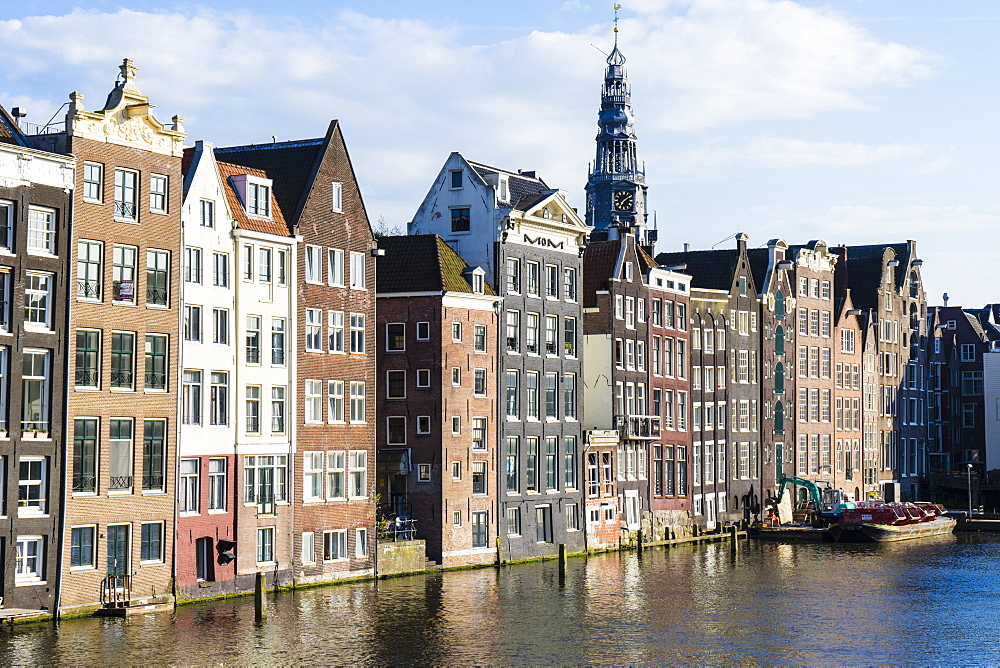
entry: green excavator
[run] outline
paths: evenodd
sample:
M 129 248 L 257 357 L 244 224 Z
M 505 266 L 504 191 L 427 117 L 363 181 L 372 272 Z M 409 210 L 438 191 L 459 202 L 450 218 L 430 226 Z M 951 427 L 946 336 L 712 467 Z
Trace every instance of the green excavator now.
M 816 483 L 806 479 L 787 475 L 782 473 L 778 480 L 778 492 L 772 503 L 776 509 L 782 498 L 786 488 L 789 483 L 800 486 L 807 490 L 808 500 L 801 503 L 796 507 L 792 517 L 797 521 L 807 522 L 817 527 L 824 527 L 838 520 L 845 509 L 852 509 L 856 507 L 854 502 L 843 490 L 832 488 L 820 489 Z

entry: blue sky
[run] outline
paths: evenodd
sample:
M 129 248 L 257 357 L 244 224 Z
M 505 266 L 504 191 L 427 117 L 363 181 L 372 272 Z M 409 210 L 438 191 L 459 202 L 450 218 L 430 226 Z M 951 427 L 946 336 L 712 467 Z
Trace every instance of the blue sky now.
M 660 231 L 660 249 L 707 248 L 741 230 L 755 246 L 777 236 L 796 244 L 820 237 L 833 245 L 917 240 L 930 304 L 948 292 L 954 305 L 977 306 L 1000 298 L 986 269 L 1000 264 L 1000 203 L 996 188 L 1000 133 L 994 132 L 1000 62 L 1000 4 L 966 0 L 843 0 L 836 2 L 749 0 L 623 0 L 620 44 L 628 60 L 639 146 Z M 100 105 L 126 55 L 140 67 L 137 81 L 164 121 L 176 113 L 185 117 L 190 142 L 201 139 L 225 145 L 320 136 L 331 118 L 341 120 L 372 221 L 383 216 L 391 227 L 408 221 L 450 150 L 459 150 L 471 159 L 511 169 L 537 169 L 551 185 L 568 191 L 571 202 L 581 207 L 588 160 L 592 160 L 603 55 L 611 44 L 611 2 L 510 0 L 502 3 L 442 2 L 132 3 L 28 1 L 0 5 L 0 105 L 27 107 L 32 121 L 46 121 L 75 89 L 89 108 Z

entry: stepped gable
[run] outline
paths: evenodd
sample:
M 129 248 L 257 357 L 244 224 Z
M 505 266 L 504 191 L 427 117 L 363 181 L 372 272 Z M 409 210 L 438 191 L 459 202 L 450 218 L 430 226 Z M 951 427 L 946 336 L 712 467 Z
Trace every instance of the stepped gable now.
M 472 287 L 462 272 L 472 267 L 440 237 L 434 233 L 425 235 L 387 236 L 378 239 L 378 247 L 385 250 L 385 258 L 379 260 L 377 276 L 377 293 L 384 294 L 418 292 L 453 292 L 473 294 Z M 496 295 L 492 286 L 484 282 L 484 295 Z
M 656 256 L 656 261 L 662 266 L 670 266 L 684 264 L 688 265 L 683 272 L 691 276 L 691 287 L 696 288 L 727 291 L 731 290 L 740 255 L 738 249 L 721 249 L 715 250 L 668 252 L 661 253 Z
M 230 163 L 263 170 L 273 182 L 273 192 L 281 208 L 294 225 L 303 209 L 306 197 L 323 154 L 324 138 L 218 148 L 213 149 L 217 158 Z
M 232 183 L 231 178 L 239 175 L 250 175 L 269 180 L 269 175 L 262 170 L 216 161 L 220 176 L 224 183 L 227 201 L 237 227 L 263 233 L 285 236 L 294 236 L 286 222 L 274 190 L 271 196 L 271 220 L 252 217 L 247 214 L 235 188 Z
M 607 241 L 592 242 L 586 246 L 583 257 L 583 308 L 597 307 L 597 291 L 602 290 L 606 291 L 610 289 L 609 282 L 613 275 L 619 252 L 620 240 L 611 240 Z

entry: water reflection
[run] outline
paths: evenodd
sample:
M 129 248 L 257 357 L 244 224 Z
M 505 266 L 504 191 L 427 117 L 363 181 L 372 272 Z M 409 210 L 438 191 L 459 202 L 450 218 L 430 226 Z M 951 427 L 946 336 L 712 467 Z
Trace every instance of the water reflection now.
M 642 554 L 611 554 L 572 560 L 562 582 L 555 563 L 448 573 L 300 591 L 272 596 L 269 619 L 255 623 L 252 599 L 235 599 L 186 606 L 171 614 L 140 615 L 124 620 L 90 618 L 0 630 L 0 664 L 273 664 L 294 663 L 403 665 L 506 664 L 792 663 L 797 664 L 996 663 L 1000 658 L 991 641 L 1000 632 L 999 537 L 961 536 L 892 545 L 784 545 L 752 543 L 733 554 L 727 544 L 648 550 Z

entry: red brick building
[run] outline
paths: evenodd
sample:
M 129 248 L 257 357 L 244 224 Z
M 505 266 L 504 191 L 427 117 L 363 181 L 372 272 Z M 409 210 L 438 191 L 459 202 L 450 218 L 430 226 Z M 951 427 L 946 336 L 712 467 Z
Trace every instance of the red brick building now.
M 152 116 L 152 106 L 134 83 L 136 68 L 125 59 L 118 80 L 101 110 L 85 112 L 80 93 L 72 93 L 63 131 L 33 138 L 36 146 L 75 155 L 77 163 L 72 242 L 75 266 L 69 325 L 76 352 L 69 368 L 68 423 L 72 444 L 68 456 L 60 610 L 64 613 L 173 603 L 174 471 L 178 372 L 178 277 L 182 180 L 181 167 L 184 134 L 177 116 L 168 127 Z
M 426 541 L 428 558 L 446 566 L 483 564 L 496 561 L 497 516 L 497 482 L 508 473 L 498 472 L 497 429 L 498 305 L 502 300 L 485 281 L 483 268 L 471 267 L 436 234 L 380 238 L 379 245 L 386 255 L 379 260 L 377 336 L 381 385 L 377 400 L 379 464 L 376 487 L 386 518 L 400 517 L 415 520 L 415 537 Z
M 274 193 L 299 242 L 296 263 L 297 288 L 294 360 L 296 375 L 293 449 L 288 490 L 295 517 L 294 536 L 275 536 L 276 541 L 291 538 L 294 554 L 291 579 L 296 584 L 315 583 L 374 573 L 374 492 L 375 434 L 375 284 L 374 239 L 338 121 L 332 121 L 324 138 L 215 149 L 220 160 L 263 170 L 274 180 Z

